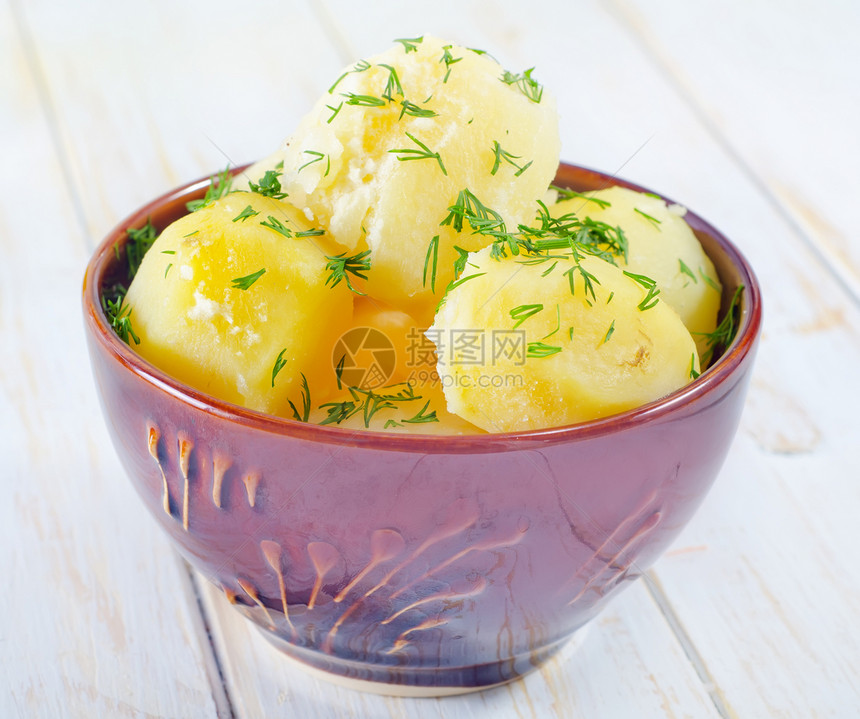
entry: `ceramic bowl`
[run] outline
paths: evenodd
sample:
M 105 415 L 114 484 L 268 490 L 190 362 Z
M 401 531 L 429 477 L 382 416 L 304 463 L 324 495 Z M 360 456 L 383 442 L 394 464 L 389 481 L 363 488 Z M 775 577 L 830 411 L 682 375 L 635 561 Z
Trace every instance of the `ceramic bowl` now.
M 125 228 L 142 226 L 149 217 L 159 230 L 184 213 L 186 201 L 202 196 L 209 180 L 201 180 L 164 195 L 126 218 L 104 240 L 88 265 L 83 290 L 85 325 L 94 376 L 110 434 L 127 473 L 146 506 L 185 559 L 223 591 L 226 600 L 258 626 L 272 643 L 308 668 L 365 689 L 394 694 L 442 695 L 484 688 L 513 680 L 540 665 L 652 564 L 691 518 L 719 471 L 737 429 L 761 326 L 760 288 L 746 260 L 722 234 L 692 212 L 686 216 L 718 270 L 726 298 L 744 284 L 738 335 L 716 363 L 688 386 L 656 402 L 606 419 L 544 430 L 481 436 L 406 436 L 311 425 L 246 410 L 191 389 L 142 359 L 113 333 L 100 310 L 100 289 L 122 275 Z M 588 169 L 562 164 L 556 182 L 580 191 L 616 184 L 643 189 Z

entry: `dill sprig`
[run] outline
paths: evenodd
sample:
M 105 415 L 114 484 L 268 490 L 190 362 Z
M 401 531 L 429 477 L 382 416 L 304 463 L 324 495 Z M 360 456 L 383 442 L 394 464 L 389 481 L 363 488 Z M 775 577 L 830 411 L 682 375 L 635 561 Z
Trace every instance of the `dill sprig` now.
M 505 70 L 500 78 L 506 85 L 514 85 L 530 100 L 536 103 L 540 103 L 542 98 L 543 87 L 535 80 L 530 76 L 535 67 L 532 67 L 522 73 L 516 74 Z
M 247 205 L 236 217 L 232 219 L 232 222 L 235 223 L 257 215 L 259 212 L 254 210 L 251 205 Z
M 231 282 L 231 288 L 246 291 L 266 272 L 266 268 L 261 268 L 260 270 L 245 276 L 232 279 Z
M 521 156 L 514 155 L 502 148 L 499 142 L 494 140 L 493 142 L 494 162 L 490 174 L 495 175 L 503 161 L 515 168 L 516 168 L 515 177 L 519 177 L 527 169 L 532 165 L 533 161 L 529 161 L 523 165 L 517 164 L 514 160 L 521 159 Z
M 440 421 L 437 416 L 435 410 L 428 413 L 426 413 L 430 403 L 429 399 L 417 414 L 411 418 L 401 420 L 403 423 L 412 424 L 418 424 L 436 422 Z
M 701 365 L 704 367 L 708 366 L 716 355 L 725 351 L 734 339 L 739 325 L 741 308 L 740 304 L 742 295 L 745 289 L 744 285 L 739 285 L 736 289 L 725 315 L 712 333 L 705 333 L 697 332 L 692 334 L 705 338 L 706 349 L 701 358 Z
M 536 304 L 523 304 L 508 311 L 512 319 L 516 320 L 513 329 L 517 328 L 529 318 L 542 311 L 544 308 L 543 304 L 538 303 Z
M 455 58 L 451 52 L 452 45 L 445 45 L 443 48 L 443 54 L 439 61 L 440 62 L 444 62 L 446 69 L 446 73 L 443 79 L 443 84 L 447 82 L 450 76 L 452 65 L 462 60 L 462 57 L 457 57 Z
M 311 396 L 307 379 L 304 373 L 300 373 L 302 382 L 301 393 L 302 410 L 300 413 L 293 401 L 287 400 L 292 410 L 295 419 L 305 423 L 309 421 L 311 406 Z
M 407 137 L 419 147 L 417 148 L 406 148 L 392 149 L 387 152 L 397 155 L 398 161 L 405 161 L 427 159 L 435 159 L 438 163 L 443 174 L 447 176 L 447 171 L 440 155 L 438 152 L 434 152 L 425 144 L 410 133 L 406 132 Z
M 495 243 L 505 243 L 513 254 L 519 254 L 519 247 L 514 237 L 508 233 L 503 219 L 497 211 L 485 205 L 467 187 L 459 192 L 456 203 L 448 208 L 449 214 L 440 222 L 440 226 L 451 226 L 456 232 L 461 233 L 466 222 L 475 233 L 494 237 L 493 254 L 496 250 Z
M 539 342 L 531 342 L 527 344 L 526 358 L 545 358 L 561 352 L 562 350 L 561 346 L 549 345 L 541 341 Z
M 354 287 L 350 280 L 350 275 L 363 279 L 367 278 L 365 273 L 371 269 L 370 249 L 352 256 L 347 256 L 345 252 L 332 256 L 326 256 L 327 263 L 326 268 L 330 273 L 326 280 L 325 284 L 335 287 L 342 281 L 346 282 L 348 288 L 355 293 L 361 295 L 365 294 Z
M 684 263 L 682 259 L 679 258 L 679 271 L 684 274 L 691 278 L 694 284 L 698 284 L 698 279 L 693 271 Z
M 128 238 L 125 246 L 129 280 L 133 279 L 138 270 L 145 255 L 152 246 L 157 237 L 156 229 L 148 218 L 146 225 L 138 229 L 127 228 L 126 232 Z
M 132 308 L 125 303 L 126 287 L 120 284 L 116 284 L 109 291 L 103 291 L 101 298 L 101 305 L 106 318 L 111 327 L 121 340 L 127 344 L 132 340 L 136 344 L 140 344 L 140 339 L 133 330 L 130 317 Z
M 345 71 L 333 84 L 328 90 L 328 94 L 332 94 L 339 83 L 350 74 L 363 72 L 367 70 L 371 67 L 371 64 L 362 59 L 357 62 L 352 68 Z
M 279 169 L 271 169 L 266 171 L 257 183 L 249 180 L 249 187 L 251 192 L 276 199 L 283 199 L 288 196 L 282 189 L 279 177 Z
M 658 296 L 661 291 L 656 285 L 656 281 L 647 276 L 626 271 L 622 273 L 633 280 L 647 290 L 645 298 L 639 303 L 638 308 L 642 312 L 655 307 L 659 302 Z
M 634 208 L 634 211 L 641 216 L 653 226 L 659 230 L 660 230 L 661 221 L 658 219 L 652 216 L 637 208 Z
M 354 94 L 356 93 L 343 93 L 342 96 L 346 98 L 346 104 L 348 105 L 368 107 L 384 107 L 388 104 L 386 100 L 382 98 L 370 95 L 362 94 Z
M 345 103 L 341 102 L 335 107 L 328 105 L 325 106 L 332 111 L 331 116 L 326 120 L 327 124 L 330 124 L 336 117 Z
M 377 66 L 387 69 L 389 73 L 385 89 L 381 95 L 390 102 L 394 101 L 393 95 L 398 95 L 403 96 L 404 94 L 396 68 L 387 64 L 381 63 Z
M 407 383 L 401 383 L 384 387 L 381 392 L 351 386 L 347 388 L 350 398 L 337 402 L 330 402 L 320 405 L 320 409 L 326 410 L 326 416 L 319 423 L 320 425 L 339 424 L 357 414 L 361 413 L 365 428 L 369 428 L 372 420 L 378 412 L 388 409 L 396 409 L 399 404 L 413 401 L 423 398 L 415 394 L 411 385 Z M 435 421 L 430 416 L 435 416 L 435 412 L 425 415 L 426 406 L 412 419 L 417 423 Z M 384 392 L 386 390 L 393 390 L 400 386 L 401 390 Z
M 615 320 L 613 319 L 601 343 L 601 344 L 605 344 L 609 341 L 613 334 L 615 330 Z
M 611 202 L 604 199 L 595 197 L 579 192 L 567 188 L 563 188 L 555 185 L 550 185 L 550 188 L 558 193 L 558 201 L 576 198 L 581 199 L 585 202 L 590 202 L 595 204 L 602 209 L 605 209 L 611 206 Z
M 431 290 L 435 294 L 435 284 L 437 273 L 438 252 L 439 244 L 439 235 L 435 235 L 429 243 L 425 259 L 422 286 L 427 287 L 428 270 L 430 273 L 431 278 L 430 282 Z
M 413 117 L 426 118 L 437 116 L 437 113 L 431 109 L 422 107 L 408 100 L 404 99 L 400 102 L 402 108 L 398 119 L 402 119 L 405 114 Z
M 313 150 L 304 150 L 302 154 L 311 155 L 312 159 L 300 166 L 296 172 L 300 172 L 307 167 L 312 165 L 325 159 L 326 161 L 326 168 L 323 176 L 327 177 L 330 171 L 330 159 L 329 155 Z
M 413 52 L 417 52 L 417 45 L 423 42 L 423 35 L 415 38 L 399 38 L 394 40 L 394 42 L 400 43 L 404 46 L 404 50 L 406 54 Z
M 194 212 L 207 206 L 230 193 L 232 190 L 232 177 L 228 166 L 223 171 L 210 177 L 210 184 L 203 198 L 187 202 L 186 207 L 189 212 Z
M 275 385 L 275 380 L 277 376 L 286 365 L 288 360 L 284 359 L 284 355 L 287 351 L 287 348 L 283 348 L 280 352 L 276 359 L 272 370 L 271 381 L 271 386 L 274 387 Z
M 291 238 L 293 235 L 291 230 L 279 219 L 271 215 L 268 215 L 266 220 L 261 221 L 259 225 L 269 228 L 287 238 Z
M 595 284 L 599 285 L 600 283 L 598 279 L 584 268 L 577 258 L 576 263 L 562 274 L 568 277 L 571 296 L 575 296 L 576 292 L 575 274 L 579 272 L 582 281 L 587 303 L 588 301 L 588 296 L 591 296 L 592 301 L 596 301 L 596 295 L 594 287 Z

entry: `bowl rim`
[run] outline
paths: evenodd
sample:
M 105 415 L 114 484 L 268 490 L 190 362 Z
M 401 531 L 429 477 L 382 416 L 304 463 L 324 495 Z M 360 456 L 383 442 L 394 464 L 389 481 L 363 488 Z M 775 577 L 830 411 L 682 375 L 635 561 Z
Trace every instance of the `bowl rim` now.
M 583 440 L 602 435 L 616 434 L 632 427 L 659 422 L 686 405 L 699 401 L 730 379 L 754 350 L 762 322 L 762 299 L 760 285 L 749 263 L 737 247 L 714 226 L 687 208 L 685 218 L 694 229 L 707 233 L 719 245 L 737 272 L 744 287 L 738 326 L 734 340 L 713 365 L 694 380 L 666 396 L 635 408 L 601 418 L 562 426 L 513 432 L 460 435 L 405 434 L 309 423 L 257 411 L 216 398 L 181 382 L 147 361 L 119 338 L 108 324 L 101 307 L 100 294 L 103 279 L 116 256 L 115 245 L 125 240 L 127 228 L 138 226 L 164 205 L 183 200 L 207 187 L 212 178 L 207 176 L 187 183 L 158 196 L 123 219 L 103 238 L 89 259 L 84 276 L 82 294 L 85 328 L 111 358 L 140 379 L 195 409 L 204 411 L 220 419 L 241 424 L 247 428 L 328 444 L 359 446 L 371 445 L 376 449 L 395 451 L 420 451 L 430 454 L 500 451 Z M 668 197 L 626 180 L 582 166 L 561 161 L 558 172 L 572 173 L 601 187 L 620 186 L 640 192 L 655 194 L 668 203 L 680 204 Z M 248 168 L 248 164 L 230 169 L 234 176 Z

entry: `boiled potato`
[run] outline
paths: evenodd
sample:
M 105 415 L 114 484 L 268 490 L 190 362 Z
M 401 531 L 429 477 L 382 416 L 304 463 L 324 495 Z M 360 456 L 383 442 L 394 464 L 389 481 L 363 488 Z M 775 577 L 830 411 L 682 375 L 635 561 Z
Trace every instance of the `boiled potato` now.
M 622 228 L 628 240 L 627 261 L 620 257 L 616 260 L 623 269 L 652 278 L 661 290 L 661 298 L 677 312 L 696 341 L 700 354 L 704 354 L 707 342 L 702 335 L 713 332 L 716 326 L 721 297 L 721 286 L 715 269 L 692 230 L 683 218 L 684 210 L 676 206 L 668 207 L 661 198 L 620 187 L 613 187 L 560 201 L 549 208 L 552 216 L 558 218 L 570 213 Z
M 352 294 L 344 284 L 326 286 L 326 255 L 334 249 L 323 236 L 295 237 L 312 229 L 302 213 L 282 201 L 252 193 L 236 192 L 176 221 L 163 232 L 146 255 L 130 287 L 126 298 L 140 343 L 137 349 L 142 356 L 172 376 L 216 397 L 260 411 L 292 417 L 289 400 L 298 401 L 303 373 L 311 386 L 328 380 L 333 370 L 318 357 L 330 355 L 333 343 L 349 323 L 352 312 Z
M 578 266 L 570 259 L 554 259 L 538 264 L 524 264 L 523 256 L 493 259 L 488 248 L 470 256 L 468 268 L 439 311 L 428 333 L 438 344 L 439 364 L 449 411 L 490 432 L 511 432 L 557 426 L 594 419 L 627 410 L 657 399 L 685 385 L 699 366 L 695 343 L 674 310 L 665 302 L 649 300 L 647 290 L 606 260 L 584 254 Z M 591 278 L 591 291 L 586 288 L 585 277 Z
M 558 167 L 560 144 L 555 102 L 527 73 L 507 74 L 490 56 L 427 37 L 398 45 L 384 53 L 346 69 L 285 144 L 281 152 L 252 169 L 251 175 L 282 164 L 282 185 L 293 203 L 304 208 L 310 220 L 321 225 L 349 254 L 371 249 L 371 265 L 366 292 L 410 314 L 427 325 L 448 283 L 454 278 L 455 246 L 473 251 L 489 244 L 489 236 L 474 233 L 467 220 L 460 228 L 453 219 L 444 225 L 451 206 L 468 203 L 494 211 L 510 230 L 533 218 L 535 201 L 543 196 Z M 439 246 L 428 253 L 435 236 Z

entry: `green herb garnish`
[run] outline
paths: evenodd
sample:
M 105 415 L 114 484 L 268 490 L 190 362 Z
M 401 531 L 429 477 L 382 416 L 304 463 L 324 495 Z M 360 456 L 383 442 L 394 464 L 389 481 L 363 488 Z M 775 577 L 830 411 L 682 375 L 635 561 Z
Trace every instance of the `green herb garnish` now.
M 203 198 L 187 202 L 186 207 L 189 212 L 194 212 L 207 206 L 230 193 L 232 190 L 232 176 L 228 167 L 220 173 L 210 178 L 210 184 Z
M 372 66 L 366 60 L 359 60 L 352 68 L 344 72 L 334 83 L 328 90 L 328 94 L 332 94 L 337 85 L 349 74 L 363 72 L 367 70 Z
M 342 102 L 335 107 L 328 105 L 325 106 L 332 111 L 332 115 L 326 120 L 327 124 L 329 124 L 333 121 L 340 111 L 344 103 Z
M 661 221 L 637 208 L 633 210 L 644 218 L 655 227 L 660 230 Z
M 661 291 L 656 285 L 656 281 L 651 278 L 641 274 L 624 271 L 623 274 L 630 278 L 647 290 L 645 298 L 639 303 L 638 308 L 642 312 L 655 307 L 659 302 L 658 296 Z
M 404 93 L 396 69 L 392 66 L 382 63 L 377 66 L 385 68 L 389 71 L 388 79 L 384 90 L 382 96 L 388 100 L 393 102 L 393 95 L 397 94 L 403 97 Z
M 394 42 L 401 43 L 404 47 L 405 53 L 407 54 L 411 52 L 417 52 L 417 45 L 423 42 L 423 36 L 413 38 L 405 38 L 395 39 Z
M 527 346 L 526 358 L 545 358 L 561 352 L 562 348 L 559 346 L 549 345 L 542 342 L 530 342 Z
M 431 240 L 428 246 L 425 261 L 422 284 L 425 288 L 427 285 L 428 270 L 430 270 L 431 278 L 431 291 L 435 294 L 435 284 L 437 272 L 438 251 L 439 243 L 439 235 L 435 235 Z M 430 264 L 432 256 L 432 265 Z
M 405 99 L 400 102 L 402 109 L 398 119 L 402 119 L 404 114 L 415 117 L 426 118 L 438 116 L 436 112 L 428 108 L 424 108 L 408 100 Z
M 326 168 L 323 176 L 327 177 L 330 171 L 330 157 L 326 154 L 311 150 L 304 150 L 303 154 L 311 155 L 313 158 L 298 168 L 297 173 L 309 166 L 321 161 L 325 158 L 326 162 Z
M 403 161 L 429 159 L 435 159 L 438 163 L 443 174 L 447 177 L 447 172 L 439 152 L 434 152 L 426 145 L 408 132 L 405 132 L 407 137 L 418 146 L 418 148 L 392 149 L 387 152 L 396 154 L 398 161 Z
M 254 210 L 251 205 L 247 205 L 232 221 L 233 222 L 243 221 L 250 217 L 256 216 L 259 212 Z
M 326 256 L 327 261 L 326 268 L 330 273 L 326 280 L 325 284 L 333 287 L 339 284 L 342 280 L 346 282 L 348 288 L 353 292 L 360 295 L 366 294 L 354 288 L 350 280 L 350 275 L 366 280 L 366 273 L 371 268 L 370 249 L 352 256 L 346 256 L 346 252 L 333 256 Z
M 142 261 L 145 255 L 152 246 L 156 239 L 158 233 L 149 219 L 143 227 L 138 229 L 130 228 L 126 229 L 128 239 L 125 245 L 129 279 L 133 278 L 137 272 Z
M 451 66 L 462 60 L 462 57 L 454 58 L 451 52 L 452 45 L 443 46 L 443 54 L 439 61 L 444 63 L 446 67 L 446 73 L 443 79 L 443 84 L 448 82 L 451 71 Z
M 245 291 L 249 289 L 266 271 L 265 267 L 260 269 L 260 270 L 245 276 L 237 278 L 231 279 L 231 288 L 238 289 Z
M 279 172 L 276 168 L 266 171 L 257 183 L 249 180 L 249 187 L 251 192 L 276 199 L 282 199 L 287 197 L 287 193 L 283 192 L 279 178 Z
M 425 413 L 429 406 L 431 400 L 428 400 L 419 412 L 411 418 L 402 420 L 404 423 L 417 424 L 435 422 L 440 422 L 437 416 L 435 410 L 425 415 Z
M 530 100 L 539 104 L 542 98 L 543 87 L 530 76 L 535 68 L 530 68 L 522 73 L 516 74 L 504 70 L 501 80 L 508 85 L 516 85 L 525 96 Z
M 302 385 L 301 389 L 302 405 L 302 412 L 300 413 L 293 402 L 290 399 L 288 402 L 292 410 L 294 418 L 297 420 L 305 423 L 309 421 L 311 406 L 311 396 L 307 380 L 303 372 L 301 373 Z
M 609 201 L 603 199 L 590 196 L 583 193 L 554 185 L 550 185 L 550 189 L 555 190 L 559 196 L 559 201 L 566 199 L 579 198 L 586 202 L 590 202 L 595 204 L 602 209 L 605 209 L 612 206 Z
M 544 308 L 543 304 L 523 304 L 508 311 L 512 319 L 516 320 L 513 329 L 517 328 L 529 318 L 543 310 Z
M 716 353 L 725 351 L 734 339 L 737 332 L 740 319 L 740 302 L 745 286 L 740 284 L 735 291 L 725 315 L 712 333 L 703 333 L 697 332 L 692 334 L 705 338 L 706 350 L 702 355 L 701 366 L 708 366 Z
M 613 334 L 615 330 L 615 320 L 613 320 L 610 325 L 603 339 L 601 344 L 607 343 Z
M 133 330 L 130 318 L 132 308 L 125 304 L 125 297 L 126 287 L 117 284 L 114 288 L 115 298 L 109 299 L 104 292 L 101 297 L 102 308 L 111 327 L 123 342 L 130 345 L 130 339 L 136 344 L 140 344 L 140 339 Z
M 374 96 L 362 94 L 348 93 L 342 94 L 346 98 L 346 104 L 350 105 L 368 107 L 383 107 L 387 105 L 387 100 Z
M 523 165 L 518 164 L 513 160 L 521 159 L 521 156 L 514 155 L 504 150 L 498 141 L 493 141 L 494 163 L 490 174 L 495 175 L 499 168 L 502 160 L 518 170 L 514 173 L 515 178 L 519 176 L 530 167 L 533 161 L 530 161 Z
M 688 276 L 697 284 L 698 280 L 694 272 L 679 258 L 679 264 L 680 272 Z
M 288 360 L 283 358 L 283 356 L 286 352 L 287 348 L 281 349 L 281 351 L 275 361 L 272 372 L 271 381 L 271 386 L 274 387 L 276 377 L 284 367 L 287 363 Z
M 292 231 L 280 220 L 271 215 L 268 215 L 266 220 L 260 222 L 261 225 L 277 232 L 287 238 L 292 238 Z

